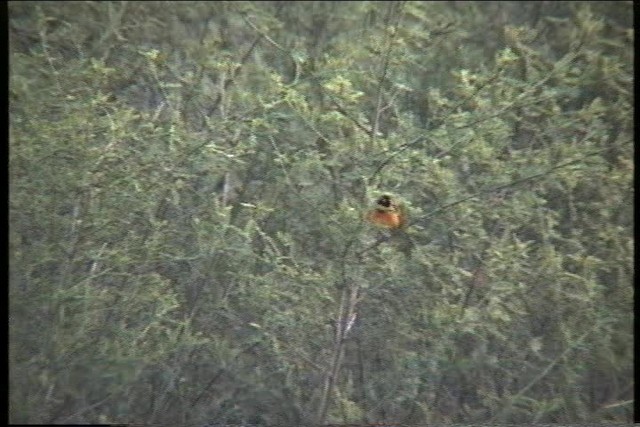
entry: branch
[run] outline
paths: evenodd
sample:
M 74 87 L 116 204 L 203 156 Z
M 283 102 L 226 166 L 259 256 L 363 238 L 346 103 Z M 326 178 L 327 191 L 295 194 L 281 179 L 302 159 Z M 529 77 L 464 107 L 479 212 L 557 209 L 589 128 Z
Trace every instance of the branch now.
M 389 3 L 386 24 L 387 33 L 389 33 L 389 29 L 393 29 L 392 34 L 388 36 L 382 71 L 379 81 L 377 97 L 377 105 L 374 113 L 376 115 L 372 121 L 372 128 L 370 136 L 371 142 L 373 143 L 378 132 L 379 127 L 380 115 L 382 111 L 382 95 L 384 82 L 386 81 L 392 49 L 393 49 L 393 41 L 397 32 L 400 13 L 405 3 L 400 1 L 397 10 L 393 10 L 394 3 Z M 395 12 L 395 20 L 394 24 L 390 24 L 391 18 Z
M 369 184 L 374 179 L 376 175 L 380 173 L 382 169 L 392 161 L 396 156 L 400 154 L 408 148 L 426 139 L 427 138 L 423 136 L 419 136 L 413 140 L 400 146 L 397 150 L 390 155 L 383 161 L 379 165 L 372 174 L 369 179 Z
M 508 402 L 504 408 L 489 420 L 490 425 L 498 419 L 502 417 L 512 406 L 514 401 L 528 391 L 533 386 L 542 379 L 563 359 L 592 332 L 600 325 L 596 323 L 593 327 L 584 333 L 571 345 L 566 349 L 544 369 L 527 384 L 514 395 L 508 398 Z
M 217 97 L 209 111 L 208 115 L 210 116 L 215 110 L 217 110 L 223 98 L 223 93 L 234 83 L 236 78 L 239 74 L 242 68 L 245 64 L 253 51 L 264 37 L 263 35 L 259 35 L 254 41 L 247 51 L 241 59 L 239 65 L 235 69 L 232 74 L 223 84 L 223 92 L 219 93 Z
M 516 97 L 512 103 L 502 108 L 497 112 L 487 116 L 481 117 L 468 123 L 453 127 L 456 129 L 462 129 L 470 127 L 491 119 L 497 117 L 503 116 L 507 111 L 551 99 L 554 97 L 548 97 L 536 99 L 528 101 L 530 97 L 537 89 L 545 84 L 561 70 L 563 66 L 574 61 L 578 54 L 577 53 L 568 54 L 554 65 L 554 69 Z M 479 85 L 473 93 L 463 99 L 455 105 L 449 108 L 449 112 L 445 113 L 444 120 L 455 111 L 467 102 L 475 97 L 484 89 L 500 77 L 500 73 L 497 73 L 481 85 Z M 399 154 L 422 139 L 422 136 L 412 141 L 401 146 L 384 160 L 380 164 L 372 175 L 372 179 Z M 377 131 L 377 122 L 374 122 L 373 130 Z
M 331 94 L 323 89 L 323 93 L 329 97 L 332 103 L 338 111 L 340 113 L 347 118 L 353 122 L 356 126 L 358 128 L 364 132 L 367 136 L 371 137 L 373 131 L 369 129 L 364 125 L 359 122 L 358 120 L 345 110 Z
M 207 385 L 196 398 L 191 404 L 192 409 L 204 395 L 211 387 L 220 377 L 224 373 L 230 369 L 227 367 L 223 367 L 218 370 L 213 376 Z M 262 343 L 258 340 L 248 347 L 238 353 L 233 359 L 234 362 L 242 355 L 251 351 L 256 347 Z
M 588 154 L 580 158 L 565 162 L 552 167 L 542 172 L 535 174 L 495 187 L 482 189 L 468 196 L 450 203 L 443 205 L 418 219 L 427 219 L 432 217 L 444 210 L 478 197 L 483 194 L 493 193 L 502 189 L 512 187 L 525 182 L 554 173 L 558 170 L 574 164 L 579 163 L 589 157 L 598 155 L 607 150 L 608 149 L 603 149 Z
M 337 383 L 344 353 L 344 342 L 349 329 L 349 321 L 355 319 L 357 305 L 361 298 L 358 295 L 359 289 L 358 285 L 353 285 L 348 289 L 344 288 L 341 296 L 338 319 L 336 321 L 336 328 L 331 365 L 327 373 L 319 407 L 317 417 L 316 424 L 321 425 L 325 423 L 326 417 L 330 403 L 330 398 Z

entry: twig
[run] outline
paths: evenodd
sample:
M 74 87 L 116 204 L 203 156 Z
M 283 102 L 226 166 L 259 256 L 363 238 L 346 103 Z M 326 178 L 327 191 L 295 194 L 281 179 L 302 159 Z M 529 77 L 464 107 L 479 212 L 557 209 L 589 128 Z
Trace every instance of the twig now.
M 514 395 L 510 397 L 508 402 L 505 407 L 489 420 L 489 424 L 491 424 L 502 417 L 505 413 L 511 409 L 514 401 L 528 391 L 532 387 L 541 380 L 563 359 L 592 332 L 600 325 L 596 323 L 593 327 L 584 333 L 573 343 L 566 349 L 544 369 L 527 384 Z
M 393 45 L 393 41 L 397 33 L 398 23 L 401 15 L 401 11 L 404 6 L 404 2 L 402 2 L 397 6 L 397 10 L 392 10 L 395 5 L 393 2 L 388 5 L 388 12 L 386 26 L 388 34 L 390 29 L 393 29 L 392 34 L 388 35 L 387 42 L 386 51 L 384 55 L 384 60 L 378 86 L 377 101 L 374 118 L 372 121 L 372 129 L 370 135 L 371 142 L 373 143 L 378 133 L 380 118 L 382 111 L 382 95 L 384 83 L 386 81 Z M 390 25 L 391 18 L 395 12 L 395 23 Z
M 444 210 L 478 197 L 483 194 L 496 192 L 502 189 L 514 186 L 555 172 L 558 170 L 574 164 L 582 162 L 585 159 L 592 156 L 600 154 L 610 148 L 605 149 L 590 153 L 578 159 L 576 159 L 559 164 L 542 172 L 535 174 L 495 187 L 482 189 L 468 196 L 450 203 L 445 204 L 418 219 L 427 219 L 432 217 Z

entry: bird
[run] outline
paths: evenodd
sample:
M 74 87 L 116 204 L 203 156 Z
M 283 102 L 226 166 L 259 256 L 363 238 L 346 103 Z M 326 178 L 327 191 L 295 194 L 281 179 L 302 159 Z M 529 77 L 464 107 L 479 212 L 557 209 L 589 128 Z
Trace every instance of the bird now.
M 408 257 L 411 257 L 411 253 L 415 245 L 406 230 L 408 223 L 407 211 L 405 205 L 397 200 L 389 194 L 383 194 L 376 200 L 374 206 L 365 213 L 365 219 L 370 223 L 378 227 L 387 229 L 389 232 L 381 233 L 375 243 L 362 252 L 365 252 L 376 247 L 382 243 L 388 241 L 390 242 Z
M 366 213 L 366 217 L 367 221 L 379 227 L 390 229 L 402 229 L 406 227 L 407 223 L 407 218 L 406 211 L 403 205 L 397 202 L 388 194 L 383 194 L 377 199 L 373 208 Z

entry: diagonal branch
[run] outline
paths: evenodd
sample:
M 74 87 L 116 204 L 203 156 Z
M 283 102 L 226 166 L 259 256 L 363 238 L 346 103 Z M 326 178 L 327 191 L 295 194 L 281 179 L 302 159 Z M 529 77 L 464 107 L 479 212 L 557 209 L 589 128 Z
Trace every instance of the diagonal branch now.
M 254 50 L 260 42 L 264 37 L 263 35 L 259 35 L 254 41 L 247 51 L 242 57 L 239 64 L 237 66 L 230 77 L 227 78 L 223 84 L 223 91 L 219 93 L 216 99 L 210 109 L 208 115 L 210 116 L 213 112 L 217 110 L 223 98 L 224 93 L 235 81 L 235 80 L 240 73 L 242 68 L 245 64 Z
M 586 154 L 585 156 L 559 164 L 539 173 L 524 177 L 496 187 L 481 189 L 470 195 L 455 201 L 443 205 L 437 208 L 425 215 L 419 218 L 423 220 L 430 218 L 443 211 L 449 208 L 473 199 L 477 198 L 483 194 L 488 194 L 526 182 L 534 180 L 538 178 L 546 176 L 566 167 L 582 162 L 589 157 L 601 154 L 609 148 Z

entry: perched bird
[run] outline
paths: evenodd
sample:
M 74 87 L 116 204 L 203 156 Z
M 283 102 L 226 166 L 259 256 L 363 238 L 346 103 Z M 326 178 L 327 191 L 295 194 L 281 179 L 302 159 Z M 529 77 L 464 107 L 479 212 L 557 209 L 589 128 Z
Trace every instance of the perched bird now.
M 390 195 L 384 194 L 377 199 L 374 207 L 366 213 L 366 219 L 373 224 L 382 227 L 392 229 L 401 229 L 405 228 L 407 221 L 406 211 L 403 205 L 394 201 Z
M 389 194 L 384 194 L 377 199 L 374 206 L 364 215 L 366 220 L 376 226 L 388 229 L 390 233 L 382 233 L 378 238 L 375 243 L 365 250 L 373 249 L 385 241 L 389 241 L 409 258 L 415 245 L 405 230 L 408 220 L 406 209 L 404 205 L 393 198 Z

